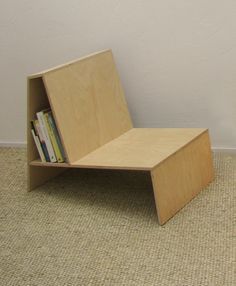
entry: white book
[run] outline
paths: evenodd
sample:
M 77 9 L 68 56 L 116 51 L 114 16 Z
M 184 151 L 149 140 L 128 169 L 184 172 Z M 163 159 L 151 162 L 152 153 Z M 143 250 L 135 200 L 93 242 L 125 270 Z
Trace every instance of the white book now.
M 35 133 L 33 129 L 31 129 L 32 134 L 37 148 L 39 154 L 42 162 L 46 162 L 46 161 L 41 145 L 38 137 Z
M 52 144 L 50 138 L 47 128 L 47 127 L 44 116 L 44 111 L 41 111 L 36 113 L 39 123 L 41 131 L 41 134 L 43 138 L 46 145 L 47 149 L 50 159 L 51 162 L 57 162 L 57 161 Z

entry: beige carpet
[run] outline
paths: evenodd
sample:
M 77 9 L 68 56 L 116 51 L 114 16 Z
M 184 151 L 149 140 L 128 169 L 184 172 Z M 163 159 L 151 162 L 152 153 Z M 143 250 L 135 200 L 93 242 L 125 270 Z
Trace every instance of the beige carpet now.
M 73 170 L 30 193 L 26 193 L 26 170 L 25 151 L 21 149 L 1 148 L 0 154 L 0 285 L 7 286 L 63 285 L 99 285 L 140 286 L 151 285 L 170 286 L 174 285 L 183 286 L 209 286 L 236 285 L 235 275 L 236 241 L 235 231 L 236 223 L 235 219 L 236 207 L 235 199 L 236 189 L 236 155 L 222 154 L 215 155 L 216 180 L 163 227 L 158 225 L 150 180 L 146 173 L 111 171 Z

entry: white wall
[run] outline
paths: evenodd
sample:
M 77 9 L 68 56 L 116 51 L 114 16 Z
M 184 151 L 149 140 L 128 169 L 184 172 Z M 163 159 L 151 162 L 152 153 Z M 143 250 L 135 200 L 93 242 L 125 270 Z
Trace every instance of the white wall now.
M 50 0 L 35 1 L 29 0 L 1 1 L 0 20 L 0 142 L 25 142 L 26 110 L 26 79 L 27 75 L 101 49 L 112 48 L 114 53 L 133 119 L 136 127 L 209 127 L 214 147 L 236 148 L 236 1 L 232 0 L 161 0 Z

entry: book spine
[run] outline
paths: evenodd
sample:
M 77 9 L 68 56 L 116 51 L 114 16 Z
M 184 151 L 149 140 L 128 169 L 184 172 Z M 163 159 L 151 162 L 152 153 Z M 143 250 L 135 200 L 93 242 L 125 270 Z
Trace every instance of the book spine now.
M 64 162 L 62 155 L 57 142 L 56 137 L 49 121 L 49 113 L 45 113 L 44 116 L 48 131 L 54 150 L 57 160 L 59 163 Z
M 38 135 L 42 148 L 46 161 L 46 162 L 50 162 L 50 160 L 46 145 L 44 140 L 42 134 L 40 127 L 39 122 L 38 120 L 34 120 L 34 124 L 36 133 Z
M 62 143 L 57 129 L 53 116 L 51 112 L 49 112 L 48 115 L 48 120 L 50 124 L 54 134 L 55 134 L 56 140 L 62 156 L 63 160 L 66 161 L 66 159 L 64 149 L 62 145 Z
M 35 133 L 34 129 L 31 129 L 32 134 L 37 148 L 38 152 L 42 162 L 46 162 L 46 161 L 41 145 L 38 137 Z
M 43 138 L 45 142 L 50 159 L 51 162 L 55 162 L 57 161 L 56 158 L 50 139 L 47 128 L 44 116 L 44 112 L 42 111 L 36 113 L 39 123 Z

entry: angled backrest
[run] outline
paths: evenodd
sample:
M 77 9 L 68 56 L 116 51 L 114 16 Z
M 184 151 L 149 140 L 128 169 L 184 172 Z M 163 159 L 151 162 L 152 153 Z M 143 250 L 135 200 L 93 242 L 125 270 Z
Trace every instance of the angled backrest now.
M 132 125 L 124 94 L 115 65 L 111 50 L 107 50 L 78 60 L 56 68 L 41 73 L 48 97 L 54 116 L 65 150 L 68 160 L 71 163 L 81 158 L 87 154 L 131 129 Z

